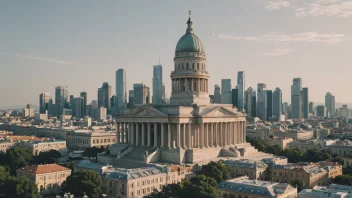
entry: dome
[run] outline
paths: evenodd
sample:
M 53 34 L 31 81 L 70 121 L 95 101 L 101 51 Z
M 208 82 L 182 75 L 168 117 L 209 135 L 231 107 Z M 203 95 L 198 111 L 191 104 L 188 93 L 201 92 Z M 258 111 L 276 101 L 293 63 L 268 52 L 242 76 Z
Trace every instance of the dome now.
M 188 26 L 186 33 L 186 34 L 181 37 L 177 43 L 175 53 L 184 52 L 205 52 L 203 45 L 200 39 L 193 33 L 193 29 L 192 25 L 193 23 L 191 19 L 191 16 L 189 16 L 189 18 L 187 22 Z

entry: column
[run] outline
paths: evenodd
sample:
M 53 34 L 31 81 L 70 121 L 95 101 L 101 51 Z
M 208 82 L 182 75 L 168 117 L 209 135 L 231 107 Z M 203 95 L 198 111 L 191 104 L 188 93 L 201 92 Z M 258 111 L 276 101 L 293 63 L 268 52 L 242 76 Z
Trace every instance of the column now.
M 208 148 L 209 142 L 209 136 L 208 131 L 209 127 L 209 123 L 204 123 L 205 127 L 204 133 L 205 139 L 204 147 L 205 146 L 207 148 Z
M 180 146 L 180 125 L 178 122 L 177 127 L 177 138 L 176 142 L 177 148 L 180 148 L 181 144 Z
M 197 79 L 197 92 L 200 92 L 200 79 Z
M 243 130 L 244 128 L 243 135 L 244 139 L 243 142 L 246 142 L 246 123 L 244 120 L 243 125 Z
M 192 77 L 191 82 L 191 92 L 194 92 L 194 81 Z
M 185 91 L 188 92 L 189 90 L 188 91 L 189 86 L 188 85 L 188 81 L 186 77 L 185 80 Z
M 151 145 L 151 128 L 150 123 L 147 123 L 147 146 L 150 147 Z
M 141 126 L 142 128 L 142 139 L 141 137 L 142 141 L 141 146 L 145 146 L 145 123 L 140 124 L 143 126 Z
M 200 126 L 200 131 L 199 129 L 200 134 L 199 135 L 200 139 L 200 143 L 199 143 L 201 148 L 205 147 L 204 146 L 204 138 L 205 140 L 204 135 L 204 123 L 201 123 Z
M 135 146 L 133 145 L 135 145 L 135 142 L 134 135 L 135 137 L 134 132 L 135 123 L 131 123 L 131 145 Z
M 213 130 L 214 126 L 214 123 L 210 123 L 210 147 L 214 147 L 214 128 Z
M 172 124 L 168 123 L 168 142 L 167 142 L 169 150 L 171 147 L 171 140 L 172 142 L 171 137 L 171 125 Z
M 136 129 L 135 133 L 136 137 L 136 146 L 137 146 L 141 145 L 139 143 L 139 123 L 136 123 Z
M 123 123 L 122 126 L 121 142 L 123 144 L 125 144 L 125 139 L 126 127 L 126 123 Z
M 224 144 L 225 146 L 228 145 L 228 139 L 229 141 L 228 136 L 228 124 L 226 121 L 224 124 Z
M 214 123 L 214 131 L 215 139 L 214 137 L 215 143 L 215 147 L 219 146 L 218 145 L 218 123 L 216 123 L 218 122 Z
M 240 140 L 240 125 L 239 121 L 236 122 L 237 136 L 237 143 L 241 143 Z
M 192 148 L 192 130 L 191 129 L 192 123 L 189 123 L 188 126 L 188 148 Z
M 157 141 L 157 123 L 154 123 L 154 147 L 157 147 L 158 146 Z
M 183 123 L 182 126 L 182 138 L 181 143 L 183 144 L 181 144 L 184 149 L 188 148 L 187 147 L 186 142 L 186 123 Z
M 116 132 L 117 142 L 119 145 L 120 141 L 120 123 L 117 123 L 117 134 Z
M 127 123 L 127 127 L 126 138 L 126 143 L 129 144 L 129 135 L 130 125 L 131 124 Z
M 161 147 L 164 147 L 164 140 L 165 142 L 164 137 L 164 123 L 161 123 Z

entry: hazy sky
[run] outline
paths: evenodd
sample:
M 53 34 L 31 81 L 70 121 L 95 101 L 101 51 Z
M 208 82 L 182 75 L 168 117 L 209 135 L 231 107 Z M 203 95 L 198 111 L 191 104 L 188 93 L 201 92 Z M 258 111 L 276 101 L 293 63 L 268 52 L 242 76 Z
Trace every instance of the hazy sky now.
M 210 0 L 188 1 L 153 1 L 90 1 L 84 0 L 68 1 L 32 1 L 13 0 L 1 2 L 0 9 L 0 106 L 19 105 L 28 103 L 39 104 L 39 92 L 54 92 L 54 87 L 58 85 L 69 86 L 69 93 L 78 96 L 80 91 L 87 90 L 89 100 L 97 99 L 97 90 L 105 80 L 110 83 L 115 95 L 115 71 L 121 67 L 127 70 L 127 88 L 132 90 L 132 84 L 140 81 L 152 87 L 152 66 L 157 64 L 160 56 L 167 93 L 170 93 L 170 73 L 173 66 L 174 49 L 178 40 L 185 32 L 188 10 L 192 10 L 195 33 L 203 42 L 207 56 L 207 68 L 210 74 L 209 86 L 212 95 L 214 84 L 221 84 L 221 78 L 231 78 L 233 88 L 236 84 L 238 68 L 245 71 L 246 79 L 246 88 L 250 86 L 257 88 L 257 83 L 266 83 L 269 90 L 279 86 L 283 91 L 284 101 L 290 102 L 290 86 L 294 77 L 302 77 L 303 87 L 309 87 L 309 99 L 313 101 L 324 101 L 325 92 L 331 91 L 339 102 L 351 102 L 352 66 L 352 1 L 334 0 L 238 0 L 218 1 Z

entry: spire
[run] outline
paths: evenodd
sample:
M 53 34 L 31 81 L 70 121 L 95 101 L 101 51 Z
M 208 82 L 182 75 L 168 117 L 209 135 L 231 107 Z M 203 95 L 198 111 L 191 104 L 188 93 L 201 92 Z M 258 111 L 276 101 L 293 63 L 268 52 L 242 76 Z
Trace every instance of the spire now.
M 189 10 L 189 18 L 187 22 L 188 26 L 186 33 L 193 33 L 193 29 L 192 25 L 193 23 L 191 19 L 191 10 Z

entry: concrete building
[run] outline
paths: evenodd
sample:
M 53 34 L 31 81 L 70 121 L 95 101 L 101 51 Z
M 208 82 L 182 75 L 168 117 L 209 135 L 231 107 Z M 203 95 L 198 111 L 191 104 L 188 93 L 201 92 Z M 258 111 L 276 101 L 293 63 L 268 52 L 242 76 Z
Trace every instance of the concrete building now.
M 47 110 L 48 112 L 49 110 L 49 103 L 52 98 L 50 93 L 41 93 L 39 96 L 39 111 L 41 114 L 45 114 Z
M 85 115 L 84 116 L 85 107 L 84 109 L 85 105 L 84 107 L 85 98 L 83 97 L 76 97 L 78 98 L 74 98 L 72 102 L 72 117 L 73 117 L 78 120 L 84 117 Z
M 256 94 L 255 90 L 251 87 L 249 87 L 244 93 L 244 101 L 245 99 L 244 108 L 246 113 L 248 117 L 256 117 Z
M 91 110 L 91 115 L 90 115 L 94 120 L 101 121 L 106 120 L 107 116 L 107 109 L 104 107 L 100 107 L 92 109 Z
M 154 65 L 153 68 L 153 95 L 152 100 L 153 104 L 160 104 L 163 102 L 163 98 L 162 94 L 163 90 L 163 75 L 162 65 Z
M 118 112 L 121 112 L 125 107 L 127 99 L 127 96 L 126 91 L 127 93 L 126 84 L 126 71 L 123 69 L 118 69 L 116 72 L 116 93 L 115 93 L 117 98 Z
M 352 196 L 352 186 L 333 184 L 328 185 L 330 186 L 317 186 L 312 189 L 305 189 L 298 193 L 298 198 L 313 198 L 332 197 L 347 198 L 351 198 Z
M 222 99 L 221 98 L 221 90 L 220 86 L 216 85 L 215 84 L 214 91 L 214 103 L 217 104 L 221 104 Z
M 326 92 L 325 99 L 325 107 L 327 108 L 326 111 L 327 117 L 330 118 L 335 116 L 335 99 L 334 95 L 332 95 L 329 91 L 327 94 Z
M 67 148 L 75 150 L 83 150 L 90 147 L 102 147 L 100 146 L 106 147 L 112 145 L 116 143 L 116 135 L 115 133 L 107 132 L 93 132 L 86 130 L 79 130 L 77 131 L 68 131 L 66 136 Z
M 105 107 L 107 110 L 108 115 L 111 111 L 111 106 L 110 102 L 111 94 L 111 85 L 108 84 L 108 82 L 104 82 L 102 85 L 102 87 L 98 89 L 98 106 L 101 107 Z
M 297 188 L 295 188 L 289 184 L 285 183 L 275 183 L 267 181 L 259 180 L 252 180 L 245 176 L 224 181 L 220 183 L 217 188 L 221 195 L 221 197 L 228 198 L 233 198 L 237 197 L 242 198 L 242 197 L 247 198 L 251 198 L 255 197 L 262 198 L 297 198 Z
M 266 84 L 262 83 L 258 83 L 257 92 L 257 102 L 256 109 L 257 107 L 256 113 L 257 117 L 258 117 L 263 121 L 267 121 L 267 95 Z
M 282 110 L 282 92 L 280 88 L 278 86 L 273 93 L 273 115 L 276 119 L 278 121 L 283 121 L 285 120 L 281 120 L 281 116 L 283 111 Z
M 288 144 L 294 141 L 294 139 L 292 138 L 280 138 L 274 137 L 272 138 L 268 138 L 262 139 L 262 141 L 269 145 L 273 146 L 276 145 L 280 146 L 281 150 L 282 148 L 283 150 L 288 148 Z
M 39 192 L 43 194 L 57 193 L 60 192 L 62 183 L 66 180 L 67 177 L 71 175 L 71 170 L 65 167 L 55 164 L 46 164 L 44 165 L 37 165 L 29 166 L 18 169 L 17 168 L 16 174 L 17 172 L 17 177 L 25 177 L 36 184 Z
M 302 116 L 304 119 L 308 119 L 309 117 L 309 101 L 308 88 L 306 87 L 302 89 Z
M 291 86 L 291 119 L 301 119 L 302 117 L 302 79 L 300 78 L 295 78 L 293 79 L 293 83 Z
M 327 108 L 323 105 L 318 105 L 316 108 L 316 116 L 321 118 L 322 119 L 326 117 L 327 117 Z
M 48 141 L 35 141 L 21 142 L 15 145 L 14 146 L 14 147 L 18 146 L 26 148 L 35 156 L 39 155 L 42 152 L 46 152 L 51 150 L 55 150 L 61 152 L 59 153 L 63 154 L 67 152 L 66 144 L 66 141 L 46 140 Z
M 137 83 L 133 85 L 134 90 L 133 98 L 134 96 L 134 105 L 147 104 L 151 103 L 150 102 L 150 88 L 145 85 L 142 83 Z
M 222 155 L 222 150 L 228 150 L 227 155 L 238 156 L 252 155 L 256 151 L 245 140 L 246 115 L 240 112 L 231 104 L 210 104 L 210 98 L 208 92 L 208 84 L 209 74 L 206 69 L 206 55 L 201 40 L 194 34 L 192 24 L 191 16 L 187 22 L 188 27 L 185 34 L 180 39 L 176 46 L 174 62 L 175 70 L 171 72 L 172 88 L 172 92 L 170 100 L 170 104 L 154 105 L 155 104 L 137 106 L 133 109 L 126 110 L 124 114 L 118 115 L 116 118 L 118 127 L 118 144 L 121 148 L 128 149 L 122 154 L 121 160 L 125 160 L 138 158 L 141 162 L 145 162 L 144 158 L 149 159 L 156 157 L 150 162 L 156 161 L 173 163 L 177 164 L 186 163 L 193 163 L 216 158 Z M 141 157 L 141 153 L 147 154 Z M 239 150 L 243 150 L 242 154 Z
M 267 108 L 267 113 L 266 117 L 268 120 L 272 120 L 273 114 L 273 92 L 272 90 L 268 90 L 266 91 L 267 99 L 267 106 L 266 104 Z M 276 119 L 277 118 L 273 119 L 276 120 Z
M 222 163 L 227 167 L 233 177 L 246 176 L 250 179 L 259 179 L 264 180 L 268 177 L 267 174 L 268 170 L 267 172 L 268 165 L 263 162 L 252 161 L 248 160 L 224 160 Z
M 34 110 L 32 106 L 32 104 L 28 104 L 27 103 L 26 108 L 25 107 L 22 111 L 22 117 L 26 118 L 30 117 L 34 117 Z
M 232 88 L 231 79 L 222 79 L 221 90 L 221 104 L 232 104 L 232 93 L 231 95 Z
M 243 71 L 239 71 L 237 75 L 237 83 L 238 95 L 237 100 L 238 98 L 238 109 L 239 111 L 243 111 L 244 109 L 244 99 L 245 83 L 245 76 Z
M 67 103 L 69 98 L 68 91 L 68 87 L 66 86 L 58 86 L 56 87 L 55 88 L 55 115 L 59 117 L 63 114 L 63 110 L 65 107 L 66 103 Z

